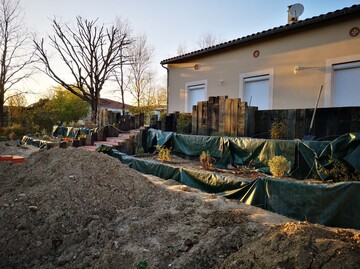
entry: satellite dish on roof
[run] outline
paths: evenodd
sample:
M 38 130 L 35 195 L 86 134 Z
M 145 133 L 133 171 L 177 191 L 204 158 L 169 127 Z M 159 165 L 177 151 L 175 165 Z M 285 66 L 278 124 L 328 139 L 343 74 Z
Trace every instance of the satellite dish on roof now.
M 304 10 L 304 6 L 302 4 L 298 3 L 288 6 L 288 19 L 289 23 L 293 22 L 297 22 L 299 17 L 300 16 L 301 16 Z

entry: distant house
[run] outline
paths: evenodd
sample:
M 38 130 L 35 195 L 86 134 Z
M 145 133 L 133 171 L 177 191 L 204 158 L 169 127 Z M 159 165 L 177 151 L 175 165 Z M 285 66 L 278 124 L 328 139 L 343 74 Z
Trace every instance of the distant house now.
M 122 113 L 123 111 L 123 103 L 112 100 L 105 98 L 100 98 L 98 108 L 99 106 L 99 111 L 102 109 L 106 109 L 109 111 L 115 112 L 118 113 Z M 129 113 L 129 109 L 133 107 L 133 106 L 126 104 L 125 105 L 125 112 L 126 114 Z
M 110 111 L 115 113 L 119 113 L 122 115 L 124 114 L 123 111 L 123 103 L 109 99 L 105 98 L 100 98 L 98 104 L 98 113 L 100 114 L 102 110 L 105 110 Z M 86 117 L 83 121 L 90 121 L 91 119 L 91 107 L 89 107 L 88 115 Z M 125 114 L 130 114 L 129 113 L 129 109 L 133 107 L 133 106 L 126 104 L 125 105 Z
M 360 106 L 360 4 L 304 20 L 290 17 L 288 24 L 223 43 L 211 47 L 161 61 L 162 65 L 168 67 L 168 112 L 191 112 L 193 106 L 199 101 L 205 101 L 211 96 L 227 96 L 231 98 L 241 98 L 253 106 L 257 106 L 259 110 L 305 108 L 314 107 L 320 88 L 323 84 L 323 90 L 319 103 L 319 107 L 329 107 Z

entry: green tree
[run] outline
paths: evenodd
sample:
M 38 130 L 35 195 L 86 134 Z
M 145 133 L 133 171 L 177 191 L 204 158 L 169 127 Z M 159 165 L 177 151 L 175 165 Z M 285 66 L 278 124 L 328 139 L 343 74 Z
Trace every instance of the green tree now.
M 59 86 L 54 87 L 54 93 L 53 97 L 49 101 L 49 109 L 53 117 L 54 122 L 70 122 L 77 121 L 82 118 L 87 116 L 90 107 L 88 103 L 77 96 L 73 94 L 67 90 Z M 75 88 L 74 91 L 78 91 Z
M 22 94 L 18 94 L 10 97 L 9 96 L 8 103 L 8 111 L 9 125 L 16 124 L 23 124 L 26 118 L 27 113 L 26 108 L 26 99 L 24 95 Z
M 33 132 L 40 132 L 45 129 L 48 132 L 50 132 L 54 123 L 54 117 L 51 112 L 49 102 L 50 104 L 50 99 L 46 98 L 45 99 L 41 99 L 37 102 L 28 107 L 28 110 L 31 123 L 31 128 Z

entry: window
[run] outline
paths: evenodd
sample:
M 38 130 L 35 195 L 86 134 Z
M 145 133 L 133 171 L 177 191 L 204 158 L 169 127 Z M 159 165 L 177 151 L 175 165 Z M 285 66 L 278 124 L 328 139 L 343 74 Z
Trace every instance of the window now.
M 186 84 L 186 89 L 185 108 L 185 112 L 191 113 L 193 105 L 198 105 L 196 104 L 200 101 L 206 101 L 207 97 L 207 82 L 205 81 L 200 81 L 196 82 L 191 82 Z
M 353 63 L 339 64 L 333 65 L 333 96 L 332 101 L 334 107 L 359 106 L 360 106 L 360 62 L 351 62 Z
M 360 54 L 355 54 L 357 55 L 352 55 L 341 57 L 326 60 L 326 72 L 325 76 L 324 99 L 324 107 L 329 107 L 360 106 Z
M 272 88 L 273 80 L 273 69 L 269 70 L 265 70 L 257 72 L 242 74 L 240 76 L 240 98 L 248 103 L 249 106 L 256 106 L 260 110 L 266 110 L 272 108 L 272 98 L 273 86 Z

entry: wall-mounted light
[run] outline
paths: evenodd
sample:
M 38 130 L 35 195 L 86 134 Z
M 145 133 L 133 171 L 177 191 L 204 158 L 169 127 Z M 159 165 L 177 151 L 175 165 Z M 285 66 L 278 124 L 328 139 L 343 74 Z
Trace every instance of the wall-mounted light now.
M 296 66 L 293 71 L 294 73 L 295 76 L 300 70 L 303 70 L 303 68 L 298 66 Z
M 295 66 L 293 70 L 295 76 L 298 72 L 306 70 L 314 70 L 323 71 L 326 69 L 323 67 L 311 67 Z
M 224 83 L 224 79 L 220 79 L 218 82 L 219 85 L 223 85 Z

